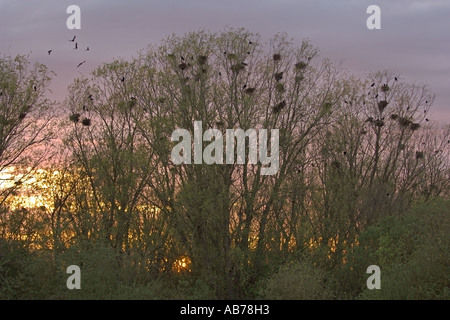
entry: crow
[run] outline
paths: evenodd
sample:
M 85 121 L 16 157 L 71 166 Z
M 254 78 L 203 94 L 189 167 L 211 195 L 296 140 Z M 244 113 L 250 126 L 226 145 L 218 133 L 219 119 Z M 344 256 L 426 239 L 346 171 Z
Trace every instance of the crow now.
M 397 77 L 393 78 L 396 80 L 394 81 L 398 81 L 398 78 Z
M 89 48 L 89 46 L 87 46 L 86 51 L 87 51 L 91 50 Z
M 50 55 L 52 51 L 53 50 L 48 50 L 48 55 Z
M 371 86 L 372 88 L 375 84 L 375 82 L 371 84 Z
M 77 69 L 79 67 L 87 61 L 85 60 L 81 62 L 77 65 Z
M 69 42 L 74 42 L 76 37 L 76 36 L 75 34 L 72 40 L 69 40 Z
M 78 49 L 78 43 L 75 43 L 75 47 L 74 50 Z
M 123 76 L 122 75 L 121 82 L 124 82 L 125 81 L 125 77 Z

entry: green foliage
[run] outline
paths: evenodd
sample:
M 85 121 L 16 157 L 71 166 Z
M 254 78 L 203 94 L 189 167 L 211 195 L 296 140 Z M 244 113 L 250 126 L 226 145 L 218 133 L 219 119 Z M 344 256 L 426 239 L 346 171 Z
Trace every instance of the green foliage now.
M 259 292 L 259 298 L 263 299 L 278 300 L 316 300 L 331 299 L 332 295 L 327 286 L 327 274 L 322 270 L 311 262 L 303 259 L 300 261 L 292 261 L 283 265 L 274 273 L 266 279 L 261 281 Z

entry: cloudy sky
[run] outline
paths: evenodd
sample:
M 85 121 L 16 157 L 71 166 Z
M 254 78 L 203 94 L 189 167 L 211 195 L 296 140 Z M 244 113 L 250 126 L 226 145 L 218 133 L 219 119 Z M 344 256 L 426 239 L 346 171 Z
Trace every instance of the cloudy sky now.
M 336 62 L 343 60 L 346 68 L 357 75 L 364 76 L 373 71 L 390 70 L 399 73 L 404 81 L 420 84 L 427 84 L 437 96 L 430 117 L 442 124 L 450 124 L 450 0 L 444 0 L 230 0 L 225 1 L 213 0 L 72 0 L 0 0 L 0 55 L 30 54 L 31 60 L 44 63 L 58 75 L 51 86 L 55 100 L 62 99 L 70 82 L 82 73 L 86 75 L 102 62 L 108 62 L 115 58 L 130 58 L 150 43 L 157 44 L 168 35 L 174 33 L 181 35 L 187 32 L 202 29 L 213 31 L 223 31 L 227 26 L 243 27 L 268 39 L 278 32 L 285 32 L 299 44 L 306 38 L 319 48 L 322 58 L 329 58 Z M 67 7 L 74 4 L 81 8 L 81 30 L 70 30 L 66 27 Z M 367 7 L 374 4 L 381 8 L 381 30 L 370 30 L 366 27 Z M 69 41 L 76 34 L 80 50 L 73 50 Z M 77 64 L 83 60 L 87 61 L 82 67 L 76 68 Z M 89 51 L 84 51 L 87 46 L 91 47 Z M 53 49 L 51 56 L 46 52 Z

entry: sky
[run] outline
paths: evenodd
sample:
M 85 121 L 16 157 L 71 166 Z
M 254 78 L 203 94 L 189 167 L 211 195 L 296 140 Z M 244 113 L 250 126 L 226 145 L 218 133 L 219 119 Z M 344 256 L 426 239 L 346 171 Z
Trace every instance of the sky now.
M 430 113 L 430 119 L 440 124 L 450 124 L 450 0 L 239 0 L 126 0 L 70 0 L 0 0 L 0 55 L 13 56 L 20 54 L 29 54 L 30 60 L 42 63 L 57 74 L 51 86 L 53 100 L 63 100 L 67 91 L 67 87 L 77 76 L 86 75 L 102 63 L 118 58 L 130 59 L 150 44 L 155 45 L 172 33 L 182 35 L 191 31 L 205 30 L 213 32 L 224 31 L 226 27 L 244 28 L 253 33 L 259 33 L 265 41 L 280 32 L 285 32 L 299 45 L 306 38 L 319 49 L 321 58 L 327 58 L 337 63 L 342 61 L 345 68 L 356 75 L 364 77 L 371 72 L 389 70 L 399 74 L 402 80 L 411 83 L 428 85 L 436 97 Z M 67 28 L 66 22 L 70 15 L 66 11 L 70 5 L 78 5 L 81 11 L 81 30 L 71 30 Z M 381 10 L 381 29 L 369 30 L 365 24 L 370 15 L 366 9 L 371 5 L 378 5 Z M 67 41 L 76 35 L 79 49 L 73 51 L 73 44 Z M 80 68 L 75 67 L 83 60 L 87 60 Z

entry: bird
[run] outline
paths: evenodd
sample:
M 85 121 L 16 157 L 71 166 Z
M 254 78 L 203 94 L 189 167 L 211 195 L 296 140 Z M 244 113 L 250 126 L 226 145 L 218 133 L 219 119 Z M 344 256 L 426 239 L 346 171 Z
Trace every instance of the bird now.
M 78 49 L 78 43 L 75 43 L 75 47 L 74 50 Z
M 76 37 L 76 36 L 75 34 L 72 40 L 69 40 L 69 42 L 74 42 Z
M 89 47 L 88 45 L 85 51 L 89 51 L 90 50 Z
M 50 55 L 52 51 L 53 50 L 48 50 L 48 55 Z
M 86 107 L 87 106 L 83 105 L 83 111 L 86 111 Z
M 249 41 L 249 44 L 252 45 L 254 43 L 251 41 Z
M 378 92 L 375 96 L 375 99 L 378 98 Z
M 77 69 L 79 67 L 87 61 L 85 60 L 81 62 L 77 65 Z
M 428 122 L 430 120 L 428 118 L 424 119 Z
M 372 88 L 375 84 L 375 82 L 371 84 L 371 86 Z
M 35 84 L 33 87 L 34 91 L 37 91 L 37 86 Z
M 181 55 L 181 60 L 184 61 L 185 61 L 185 58 L 182 56 Z
M 93 101 L 93 99 L 92 94 L 89 94 L 88 98 L 92 101 Z
M 125 77 L 123 75 L 121 78 L 121 82 L 124 82 L 125 81 Z
M 394 77 L 395 81 L 398 81 L 398 78 L 396 77 Z

